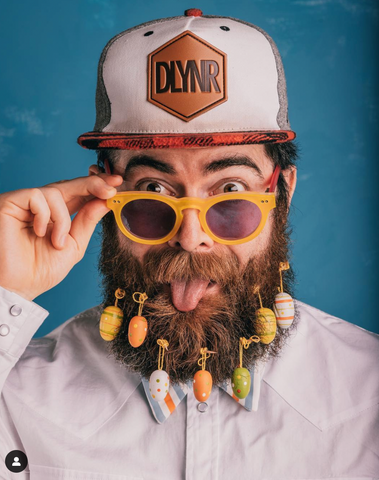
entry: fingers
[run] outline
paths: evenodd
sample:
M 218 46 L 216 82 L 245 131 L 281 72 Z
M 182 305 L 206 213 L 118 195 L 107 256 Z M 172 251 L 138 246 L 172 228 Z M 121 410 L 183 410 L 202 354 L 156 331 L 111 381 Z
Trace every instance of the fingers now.
M 31 189 L 29 199 L 29 205 L 26 205 L 34 215 L 34 219 L 33 226 L 35 232 L 37 236 L 42 237 L 46 234 L 47 226 L 49 222 L 50 218 L 50 209 L 47 202 L 45 197 L 39 189 L 35 188 L 36 189 Z M 23 200 L 23 196 L 20 196 L 19 200 Z M 21 208 L 23 208 L 21 203 Z
M 70 216 L 75 213 L 89 201 L 95 198 L 106 199 L 110 198 L 117 193 L 116 187 L 122 184 L 123 180 L 121 176 L 117 175 L 98 174 L 87 177 L 80 177 L 69 181 L 50 184 L 46 187 L 55 187 L 60 191 L 68 209 Z
M 73 224 L 70 216 L 79 210 L 77 224 L 82 224 L 86 230 L 82 236 L 79 231 L 74 234 L 79 238 L 80 245 L 84 245 L 89 239 L 96 224 L 109 210 L 106 206 L 105 200 L 114 196 L 117 192 L 116 187 L 122 183 L 122 177 L 100 174 L 87 177 L 82 177 L 72 180 L 53 183 L 40 188 L 22 189 L 0 195 L 0 214 L 5 222 L 15 219 L 20 223 L 18 228 L 32 227 L 37 237 L 44 237 L 50 224 L 51 242 L 56 249 L 64 248 L 64 239 L 69 233 Z
M 73 220 L 70 233 L 70 237 L 76 242 L 80 259 L 83 258 L 86 249 L 96 226 L 103 216 L 110 211 L 104 200 L 98 199 L 93 199 L 87 203 L 84 207 L 81 208 Z
M 64 201 L 60 191 L 56 188 L 52 187 L 47 187 L 43 189 L 43 194 L 46 200 L 50 213 L 50 217 L 53 223 L 53 228 L 51 234 L 51 242 L 56 249 L 64 248 L 65 239 L 71 228 L 71 220 L 69 212 L 65 202 Z M 45 233 L 46 233 L 47 224 L 46 223 Z M 34 228 L 36 232 L 36 227 L 34 227 Z

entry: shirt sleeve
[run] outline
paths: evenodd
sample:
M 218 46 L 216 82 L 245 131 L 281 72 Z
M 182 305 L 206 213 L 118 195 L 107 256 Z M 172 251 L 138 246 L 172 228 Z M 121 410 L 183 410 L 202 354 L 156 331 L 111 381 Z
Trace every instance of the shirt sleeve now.
M 11 292 L 0 286 L 0 392 L 1 392 L 9 373 L 21 356 L 37 330 L 50 313 L 35 303 L 26 299 L 15 293 Z

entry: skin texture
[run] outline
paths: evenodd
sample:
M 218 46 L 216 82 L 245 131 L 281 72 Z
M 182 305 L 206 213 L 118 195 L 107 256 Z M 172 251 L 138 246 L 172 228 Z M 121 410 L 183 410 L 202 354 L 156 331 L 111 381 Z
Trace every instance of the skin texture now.
M 140 167 L 131 174 L 129 178 L 118 187 L 117 191 L 135 190 L 136 183 L 142 179 L 150 179 L 161 184 L 163 188 L 160 193 L 173 194 L 178 197 L 189 196 L 204 198 L 214 194 L 223 193 L 223 185 L 233 183 L 239 191 L 251 191 L 263 193 L 269 186 L 273 170 L 272 160 L 266 156 L 262 145 L 245 145 L 241 146 L 185 149 L 145 150 L 144 153 L 155 159 L 163 160 L 173 166 L 177 172 L 176 176 L 160 172 L 150 167 Z M 272 229 L 272 211 L 261 234 L 249 242 L 239 245 L 222 245 L 215 242 L 202 230 L 196 210 L 190 209 L 184 211 L 183 223 L 175 236 L 167 243 L 166 248 L 183 250 L 191 253 L 195 252 L 208 253 L 215 251 L 231 251 L 236 255 L 242 265 L 246 265 L 249 258 L 261 252 L 267 245 Z M 236 165 L 204 176 L 203 167 L 211 161 L 240 156 L 248 157 L 255 162 L 263 174 L 261 179 L 251 167 Z M 160 250 L 162 246 L 153 246 L 140 244 L 133 242 L 118 231 L 119 238 L 122 245 L 129 248 L 132 254 L 141 262 L 146 254 L 152 250 Z M 282 172 L 289 189 L 289 204 L 292 198 L 296 185 L 296 167 Z M 130 158 L 136 156 L 136 151 L 122 151 L 120 158 L 113 173 L 122 175 Z M 90 166 L 89 175 L 99 174 L 99 170 L 95 164 Z M 146 182 L 138 188 L 146 190 Z
M 239 245 L 225 245 L 215 242 L 202 230 L 196 210 L 185 210 L 183 223 L 175 237 L 165 244 L 152 246 L 135 243 L 123 235 L 116 226 L 113 214 L 104 216 L 102 247 L 99 268 L 103 278 L 104 305 L 113 305 L 115 289 L 120 288 L 126 289 L 126 298 L 118 303 L 124 314 L 124 321 L 117 338 L 110 343 L 111 354 L 127 368 L 148 378 L 157 366 L 157 338 L 165 338 L 171 343 L 165 362 L 172 382 L 185 382 L 196 374 L 200 348 L 206 346 L 217 353 L 206 365 L 217 385 L 229 378 L 239 361 L 238 344 L 240 336 L 249 337 L 256 334 L 255 312 L 259 307 L 258 297 L 252 293 L 255 284 L 259 284 L 264 306 L 271 306 L 277 292 L 279 262 L 285 261 L 288 255 L 287 212 L 283 204 L 272 211 L 261 234 L 249 242 Z M 274 166 L 261 146 L 242 146 L 184 150 L 122 151 L 114 173 L 122 174 L 138 155 L 144 155 L 143 165 L 130 171 L 117 191 L 134 190 L 156 191 L 165 195 L 206 197 L 229 191 L 253 191 L 263 193 L 269 186 Z M 138 348 L 130 347 L 127 336 L 129 320 L 136 314 L 136 304 L 130 299 L 135 291 L 146 291 L 149 297 L 142 312 L 148 321 L 149 331 L 144 343 Z M 174 300 L 173 286 L 180 278 L 188 284 L 199 277 L 213 280 L 194 308 L 179 308 Z M 254 344 L 244 354 L 244 366 L 248 368 L 257 360 L 278 355 L 291 330 L 279 332 L 270 345 Z M 296 183 L 296 169 L 284 172 L 291 199 Z M 150 165 L 155 160 L 175 168 L 176 174 L 159 171 Z M 229 167 L 203 174 L 204 166 L 215 161 Z M 234 162 L 241 163 L 241 159 L 254 161 L 261 173 L 245 165 L 229 165 Z M 291 294 L 291 274 L 286 274 L 284 289 Z M 90 169 L 90 176 L 99 172 L 94 164 Z

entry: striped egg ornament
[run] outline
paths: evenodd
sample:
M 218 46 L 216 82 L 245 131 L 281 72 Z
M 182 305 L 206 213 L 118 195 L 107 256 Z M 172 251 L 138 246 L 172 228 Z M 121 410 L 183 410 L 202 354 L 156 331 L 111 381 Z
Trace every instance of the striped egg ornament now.
M 107 306 L 104 310 L 101 316 L 100 321 L 99 329 L 101 337 L 106 341 L 112 341 L 117 335 L 119 331 L 123 321 L 123 312 L 119 307 L 115 306 Z
M 278 326 L 282 329 L 287 329 L 292 325 L 294 318 L 294 303 L 292 297 L 288 294 L 284 292 L 276 294 L 274 302 L 273 309 L 275 314 Z

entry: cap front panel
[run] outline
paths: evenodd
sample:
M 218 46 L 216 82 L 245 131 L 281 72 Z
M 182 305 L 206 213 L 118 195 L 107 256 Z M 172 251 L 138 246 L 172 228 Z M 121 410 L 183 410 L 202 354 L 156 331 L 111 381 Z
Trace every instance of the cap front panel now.
M 188 121 L 227 100 L 226 69 L 226 55 L 199 37 L 190 32 L 186 31 L 149 55 L 148 70 L 148 100 L 154 104 L 183 120 Z
M 111 120 L 102 132 L 143 133 L 192 133 L 273 130 L 278 130 L 277 115 L 279 110 L 278 77 L 275 59 L 270 44 L 262 33 L 250 26 L 229 19 L 197 17 L 184 17 L 151 24 L 123 34 L 110 46 L 103 68 L 104 83 L 111 109 Z M 159 106 L 160 100 L 149 92 L 149 59 L 166 44 L 186 32 L 192 32 L 194 36 L 182 36 L 187 42 L 155 59 L 167 65 L 161 68 L 168 70 L 171 63 L 176 80 L 171 82 L 163 105 Z M 175 98 L 178 92 L 172 90 L 183 89 L 183 73 L 187 69 L 187 80 L 193 75 L 195 88 L 199 89 L 199 83 L 208 75 L 206 84 L 211 91 L 203 91 L 200 96 L 193 95 L 191 84 L 187 84 L 187 92 L 180 91 L 181 101 Z M 193 74 L 188 66 L 192 46 L 202 44 L 193 40 L 196 36 L 214 48 L 214 57 L 209 57 L 207 47 L 197 57 L 197 68 L 193 62 Z M 225 54 L 225 71 L 216 75 L 214 65 L 205 61 L 221 64 Z M 167 88 L 167 82 L 162 69 L 161 90 Z M 220 89 L 221 76 L 225 77 L 224 92 Z M 179 54 L 184 63 L 177 65 Z M 191 93 L 196 100 L 191 102 Z M 179 52 L 184 46 L 184 53 Z M 154 33 L 145 36 L 149 31 Z

